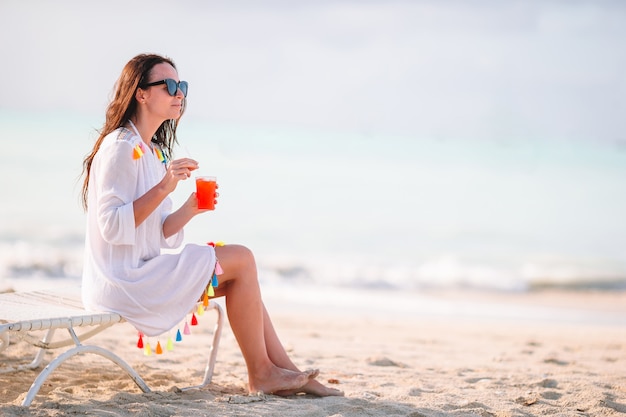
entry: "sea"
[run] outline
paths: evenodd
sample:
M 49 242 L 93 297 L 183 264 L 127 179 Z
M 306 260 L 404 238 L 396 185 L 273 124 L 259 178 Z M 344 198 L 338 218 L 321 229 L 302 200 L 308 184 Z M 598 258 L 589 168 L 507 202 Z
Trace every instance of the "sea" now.
M 226 242 L 246 245 L 255 252 L 262 284 L 372 289 L 398 292 L 457 289 L 503 292 L 528 292 L 548 289 L 626 291 L 626 147 L 623 142 L 597 141 L 442 139 L 277 127 L 218 124 L 194 119 L 181 123 L 175 157 L 191 157 L 200 162 L 198 173 L 217 176 L 220 194 L 216 210 L 197 216 L 185 227 L 185 243 Z M 101 119 L 59 114 L 33 114 L 4 112 L 0 114 L 0 138 L 5 156 L 0 167 L 0 289 L 25 289 L 65 281 L 80 282 L 86 220 L 80 201 L 82 160 L 94 143 Z M 192 180 L 181 182 L 171 197 L 178 206 L 195 190 Z

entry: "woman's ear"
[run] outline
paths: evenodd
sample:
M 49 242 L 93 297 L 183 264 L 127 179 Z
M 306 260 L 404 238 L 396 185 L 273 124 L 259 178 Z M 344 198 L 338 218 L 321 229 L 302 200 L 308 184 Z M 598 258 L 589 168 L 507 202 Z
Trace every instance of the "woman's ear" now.
M 138 103 L 145 103 L 146 97 L 145 90 L 141 89 L 142 88 L 137 88 L 135 95 L 135 97 Z

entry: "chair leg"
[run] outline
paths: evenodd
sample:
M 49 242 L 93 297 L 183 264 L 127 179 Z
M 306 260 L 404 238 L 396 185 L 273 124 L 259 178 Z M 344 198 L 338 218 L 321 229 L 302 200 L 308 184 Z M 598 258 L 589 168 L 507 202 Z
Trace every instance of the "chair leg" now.
M 41 363 L 46 353 L 46 349 L 40 346 L 33 360 L 30 364 L 23 366 L 19 368 L 26 369 L 36 369 Z M 55 329 L 51 327 L 46 333 L 46 334 L 42 340 L 42 344 L 44 345 L 50 342 L 54 338 Z
M 77 354 L 86 353 L 93 353 L 104 357 L 110 360 L 124 370 L 133 380 L 142 391 L 146 393 L 151 391 L 144 381 L 133 368 L 115 354 L 105 349 L 96 346 L 84 345 L 79 345 L 69 350 L 58 356 L 45 367 L 32 384 L 25 398 L 22 403 L 22 406 L 30 406 L 42 385 L 53 371 L 66 360 Z
M 30 363 L 26 364 L 21 364 L 14 367 L 5 367 L 0 370 L 0 374 L 9 373 L 26 370 L 30 370 L 38 368 L 43 360 L 46 352 L 46 347 L 41 347 L 49 343 L 52 339 L 55 333 L 55 329 L 49 329 L 46 333 L 37 347 L 38 349 L 33 359 Z M 1 338 L 1 346 L 2 350 L 7 347 L 10 341 L 9 336 L 10 335 L 2 333 Z
M 217 357 L 218 349 L 222 331 L 224 319 L 224 312 L 220 305 L 211 300 L 208 309 L 215 309 L 217 313 L 217 319 L 214 331 L 212 344 L 209 350 L 209 356 L 205 370 L 203 381 L 200 385 L 187 387 L 180 389 L 183 391 L 202 388 L 206 386 L 211 382 Z

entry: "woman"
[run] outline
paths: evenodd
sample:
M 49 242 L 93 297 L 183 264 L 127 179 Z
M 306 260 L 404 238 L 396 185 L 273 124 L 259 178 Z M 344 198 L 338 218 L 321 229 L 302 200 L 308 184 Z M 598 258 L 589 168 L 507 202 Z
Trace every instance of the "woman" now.
M 214 296 L 225 296 L 229 321 L 247 365 L 249 391 L 288 395 L 303 392 L 321 396 L 342 395 L 340 391 L 327 387 L 316 381 L 317 371 L 301 372 L 291 361 L 279 340 L 261 298 L 254 256 L 246 247 L 235 245 L 217 246 L 187 245 L 177 254 L 161 254 L 161 248 L 175 248 L 181 245 L 183 238 L 183 227 L 195 216 L 206 211 L 198 208 L 196 194 L 192 194 L 178 210 L 173 211 L 169 194 L 198 167 L 198 162 L 189 158 L 170 160 L 176 139 L 176 128 L 185 108 L 188 83 L 179 80 L 176 68 L 172 60 L 163 56 L 142 54 L 135 57 L 126 64 L 116 85 L 114 98 L 108 107 L 104 126 L 91 152 L 84 160 L 83 202 L 88 215 L 83 283 L 83 302 L 88 309 L 117 312 L 146 336 L 155 336 L 170 330 L 191 310 L 207 287 L 219 261 L 222 271 Z

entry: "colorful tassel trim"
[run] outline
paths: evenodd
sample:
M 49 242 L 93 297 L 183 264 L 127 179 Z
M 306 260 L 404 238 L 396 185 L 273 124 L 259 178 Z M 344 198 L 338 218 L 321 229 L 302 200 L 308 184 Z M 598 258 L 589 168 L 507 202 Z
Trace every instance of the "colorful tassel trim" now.
M 215 296 L 214 288 L 217 288 L 219 284 L 218 275 L 223 274 L 223 270 L 218 260 L 216 260 L 213 275 L 203 295 L 201 304 L 197 304 L 197 309 L 191 312 L 191 316 L 189 321 L 184 323 L 183 331 L 177 328 L 175 338 L 168 337 L 165 346 L 165 351 L 174 351 L 174 342 L 182 342 L 184 335 L 191 335 L 190 326 L 198 326 L 198 317 L 203 315 L 210 302 L 209 298 Z M 142 349 L 145 356 L 151 356 L 153 351 L 149 342 L 144 340 L 144 334 L 138 332 L 137 348 Z M 156 345 L 154 352 L 157 356 L 163 354 L 164 350 L 158 339 Z M 134 148 L 138 155 L 135 159 L 140 158 L 143 154 L 142 148 L 138 145 Z M 218 246 L 224 246 L 224 242 L 219 241 L 217 242 L 208 242 L 208 245 L 215 247 Z M 157 156 L 164 162 L 165 158 L 161 159 L 162 153 L 157 149 Z M 135 153 L 132 155 L 135 157 Z
M 137 144 L 133 149 L 133 159 L 137 160 L 138 159 L 142 157 L 146 152 L 145 146 L 142 141 L 142 143 Z M 155 146 L 154 151 L 157 157 L 162 163 L 167 164 L 167 159 L 161 149 Z
M 141 158 L 144 154 L 144 150 L 142 145 L 140 143 L 133 148 L 133 159 L 137 160 L 137 159 Z
M 160 148 L 155 148 L 155 151 L 156 155 L 161 162 L 165 164 L 167 164 L 167 160 L 164 155 Z

